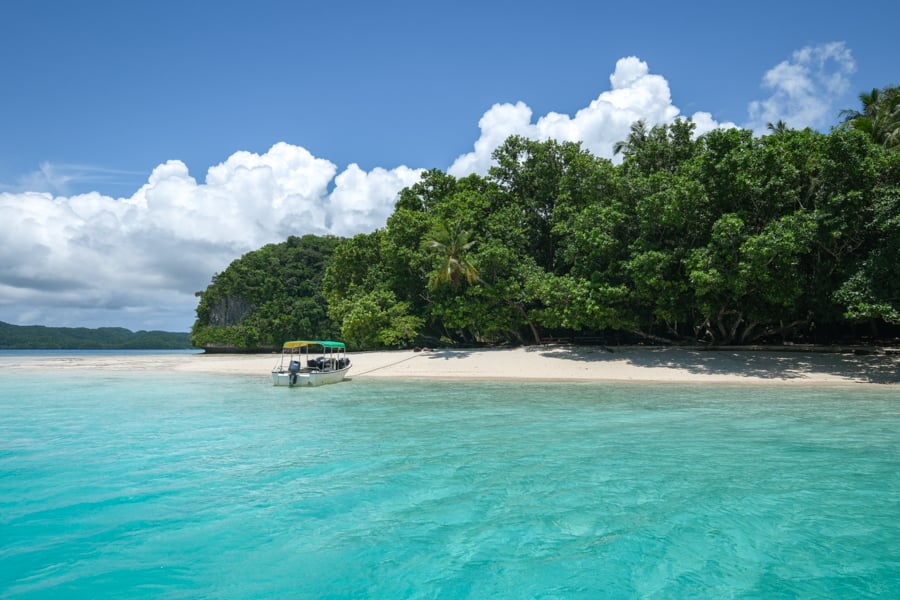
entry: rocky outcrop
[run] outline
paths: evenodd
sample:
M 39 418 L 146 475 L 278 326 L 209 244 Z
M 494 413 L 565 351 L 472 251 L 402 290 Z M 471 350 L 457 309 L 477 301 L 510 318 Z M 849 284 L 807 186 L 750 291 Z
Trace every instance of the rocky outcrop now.
M 233 296 L 226 297 L 211 307 L 209 314 L 208 325 L 215 326 L 233 326 L 240 325 L 246 317 L 254 311 L 257 307 L 252 303 L 247 301 L 240 297 Z

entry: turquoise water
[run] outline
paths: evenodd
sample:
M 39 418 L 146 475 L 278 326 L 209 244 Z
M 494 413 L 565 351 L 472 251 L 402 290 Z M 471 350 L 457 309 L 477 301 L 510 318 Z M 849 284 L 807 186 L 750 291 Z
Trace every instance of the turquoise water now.
M 769 387 L 419 382 L 356 380 L 315 389 L 273 388 L 266 377 L 22 371 L 0 371 L 0 598 L 700 598 L 893 597 L 900 595 L 900 399 L 895 388 L 790 389 Z

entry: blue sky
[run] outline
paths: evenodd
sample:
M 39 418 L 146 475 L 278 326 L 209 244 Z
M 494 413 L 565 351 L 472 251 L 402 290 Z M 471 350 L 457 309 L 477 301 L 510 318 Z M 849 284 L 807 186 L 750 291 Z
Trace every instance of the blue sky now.
M 861 16 L 837 2 L 676 3 L 522 2 L 387 3 L 56 1 L 33 0 L 0 4 L 0 229 L 0 320 L 23 324 L 74 325 L 187 330 L 194 319 L 195 292 L 242 253 L 294 233 L 349 234 L 381 227 L 398 189 L 414 181 L 420 168 L 438 168 L 456 174 L 486 171 L 491 149 L 509 133 L 578 139 L 596 154 L 607 157 L 634 118 L 663 123 L 677 116 L 694 117 L 703 128 L 738 125 L 763 132 L 765 122 L 783 118 L 790 126 L 829 130 L 842 108 L 858 108 L 858 93 L 899 83 L 900 38 L 891 30 L 900 20 L 900 3 L 868 2 Z

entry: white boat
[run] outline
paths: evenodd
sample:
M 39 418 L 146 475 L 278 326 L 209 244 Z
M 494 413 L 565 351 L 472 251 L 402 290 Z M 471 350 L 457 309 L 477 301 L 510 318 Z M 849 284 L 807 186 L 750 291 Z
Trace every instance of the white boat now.
M 321 340 L 313 341 L 288 341 L 283 346 L 281 360 L 272 370 L 272 378 L 274 386 L 317 386 L 326 384 L 337 383 L 343 380 L 351 365 L 351 361 L 346 355 L 345 343 L 341 342 Z

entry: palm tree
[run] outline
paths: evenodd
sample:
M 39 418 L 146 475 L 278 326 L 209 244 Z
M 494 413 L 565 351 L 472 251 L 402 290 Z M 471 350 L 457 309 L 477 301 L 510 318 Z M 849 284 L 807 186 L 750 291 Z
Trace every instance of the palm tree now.
M 436 225 L 422 243 L 423 247 L 435 251 L 440 258 L 442 264 L 435 274 L 431 284 L 432 288 L 436 288 L 443 283 L 449 284 L 456 289 L 464 278 L 469 284 L 480 280 L 480 275 L 475 265 L 467 258 L 468 251 L 476 244 L 476 240 L 470 240 L 471 232 L 463 230 L 459 221 L 452 227 L 443 221 Z
M 868 93 L 861 93 L 859 97 L 862 107 L 862 111 L 848 109 L 841 111 L 840 115 L 844 118 L 843 126 L 848 127 L 862 131 L 869 135 L 874 142 L 887 148 L 893 148 L 900 147 L 900 87 L 895 86 L 882 89 L 874 89 Z
M 768 130 L 775 134 L 783 133 L 790 130 L 790 129 L 786 122 L 780 119 L 775 123 L 768 122 L 767 127 Z
M 614 155 L 621 153 L 626 157 L 632 155 L 648 140 L 650 131 L 647 127 L 646 123 L 642 118 L 631 124 L 630 132 L 627 140 L 621 140 L 615 143 L 613 150 Z

